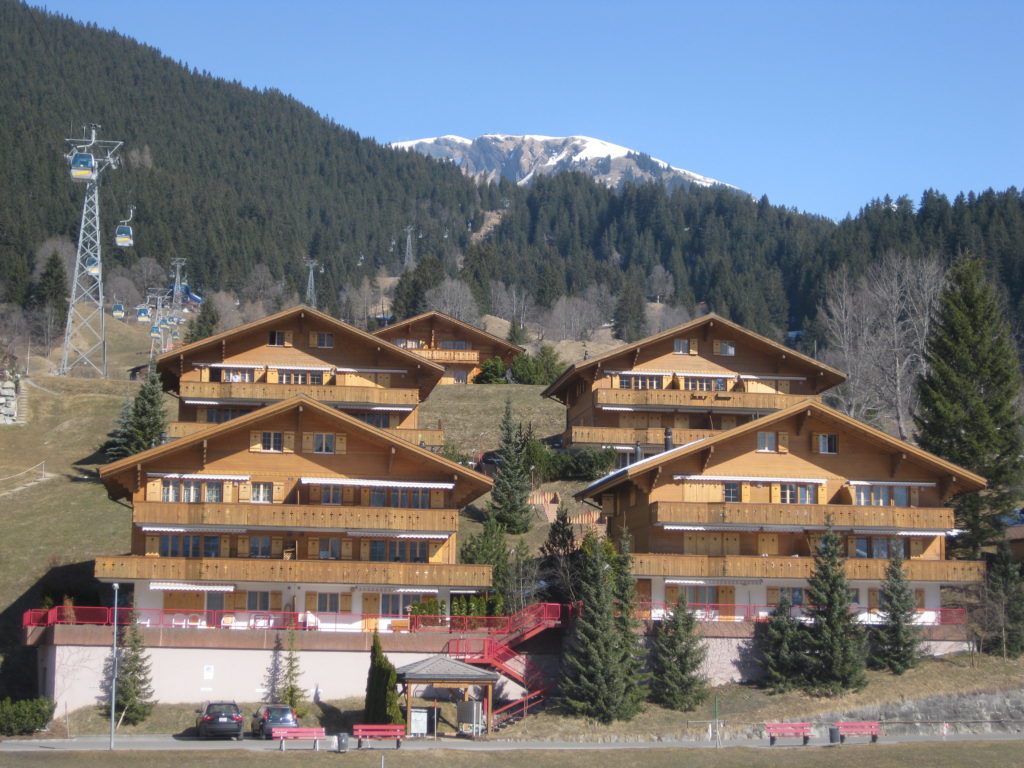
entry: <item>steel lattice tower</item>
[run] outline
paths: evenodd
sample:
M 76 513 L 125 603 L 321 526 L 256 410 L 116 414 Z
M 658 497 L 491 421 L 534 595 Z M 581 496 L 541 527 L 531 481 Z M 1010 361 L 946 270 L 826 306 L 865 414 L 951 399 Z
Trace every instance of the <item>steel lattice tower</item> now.
M 73 283 L 68 311 L 62 357 L 58 375 L 68 375 L 76 368 L 92 369 L 102 377 L 106 376 L 105 318 L 104 310 L 101 251 L 99 186 L 103 170 L 117 167 L 116 153 L 123 144 L 119 141 L 102 141 L 95 138 L 99 125 L 89 125 L 84 129 L 90 133 L 90 138 L 66 140 L 72 147 L 67 156 L 69 161 L 76 156 L 87 154 L 93 158 L 93 178 L 88 181 L 83 205 Z
M 317 309 L 316 302 L 315 273 L 318 263 L 315 259 L 309 258 L 305 262 L 308 272 L 305 299 L 305 304 L 313 309 Z

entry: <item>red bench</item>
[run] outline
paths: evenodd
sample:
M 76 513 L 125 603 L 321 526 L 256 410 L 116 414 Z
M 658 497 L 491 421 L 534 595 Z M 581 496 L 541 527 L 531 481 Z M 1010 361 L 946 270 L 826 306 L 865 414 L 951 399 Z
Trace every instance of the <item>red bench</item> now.
M 871 737 L 871 743 L 876 743 L 881 732 L 881 730 L 879 722 L 863 721 L 865 722 L 838 722 L 834 725 L 839 728 L 840 738 L 840 743 L 844 743 L 846 735 L 865 735 Z
M 774 746 L 777 738 L 784 737 L 802 737 L 803 741 L 803 745 L 807 745 L 812 734 L 812 724 L 808 722 L 800 723 L 764 723 L 764 729 L 766 734 L 770 740 L 770 746 Z
M 406 736 L 406 729 L 404 725 L 364 724 L 357 724 L 353 726 L 353 735 L 357 740 L 357 748 L 361 749 L 364 740 L 387 740 L 394 739 L 396 743 L 396 749 L 400 749 L 401 741 Z
M 313 750 L 319 751 L 319 744 L 320 740 L 325 739 L 325 729 L 321 727 L 295 727 L 291 728 L 272 728 L 271 734 L 273 740 L 279 740 L 280 744 L 280 751 L 286 751 L 285 743 L 289 740 L 313 740 Z

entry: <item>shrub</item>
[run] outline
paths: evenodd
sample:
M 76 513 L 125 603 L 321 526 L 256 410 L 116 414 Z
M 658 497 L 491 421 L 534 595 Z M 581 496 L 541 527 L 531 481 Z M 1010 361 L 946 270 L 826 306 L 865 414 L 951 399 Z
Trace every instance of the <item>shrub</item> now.
M 0 700 L 0 735 L 8 736 L 30 734 L 45 728 L 52 718 L 55 707 L 55 702 L 45 697 L 13 701 L 7 698 Z

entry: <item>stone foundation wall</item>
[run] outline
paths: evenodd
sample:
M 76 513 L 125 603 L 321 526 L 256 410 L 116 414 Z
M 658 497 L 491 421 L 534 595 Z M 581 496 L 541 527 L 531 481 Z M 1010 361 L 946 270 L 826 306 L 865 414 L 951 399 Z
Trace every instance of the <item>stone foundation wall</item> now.
M 17 416 L 18 396 L 17 387 L 14 381 L 10 380 L 0 381 L 0 424 L 11 424 L 15 423 Z

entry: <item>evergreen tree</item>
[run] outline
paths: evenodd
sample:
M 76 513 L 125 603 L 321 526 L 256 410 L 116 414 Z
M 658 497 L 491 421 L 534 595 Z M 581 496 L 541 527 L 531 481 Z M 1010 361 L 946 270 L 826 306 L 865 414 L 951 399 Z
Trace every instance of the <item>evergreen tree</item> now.
M 642 282 L 638 283 L 631 272 L 624 283 L 616 304 L 614 312 L 613 328 L 615 337 L 629 343 L 636 341 L 647 335 L 644 293 Z
M 873 632 L 871 658 L 872 665 L 880 669 L 887 669 L 897 676 L 916 666 L 921 656 L 920 633 L 914 622 L 916 615 L 916 603 L 914 593 L 907 582 L 902 554 L 896 549 L 886 569 L 886 577 L 880 592 L 880 606 L 885 622 Z
M 279 633 L 275 635 L 275 640 L 271 655 L 271 659 L 266 671 L 263 682 L 264 694 L 261 700 L 264 703 L 279 703 L 284 678 L 283 663 L 284 646 Z
M 365 697 L 363 722 L 367 724 L 400 724 L 404 721 L 398 701 L 396 669 L 382 650 L 379 634 L 375 630 L 371 647 L 371 656 Z
M 784 593 L 779 603 L 773 610 L 768 621 L 755 625 L 755 642 L 760 658 L 763 674 L 760 684 L 776 693 L 784 692 L 796 687 L 804 686 L 805 681 L 807 633 L 805 627 L 791 615 L 792 603 Z
M 863 630 L 850 610 L 850 591 L 844 568 L 845 561 L 841 556 L 840 540 L 829 525 L 819 544 L 814 556 L 814 568 L 807 587 L 807 616 L 813 621 L 808 628 L 807 649 L 808 665 L 806 679 L 808 689 L 820 695 L 836 695 L 851 689 L 858 690 L 866 684 L 865 669 L 865 642 Z
M 153 367 L 130 406 L 122 409 L 116 426 L 104 448 L 108 460 L 112 461 L 132 455 L 160 444 L 166 429 L 166 418 L 161 380 Z
M 1008 542 L 1004 540 L 999 543 L 996 553 L 989 562 L 986 583 L 986 599 L 984 605 L 984 630 L 983 649 L 990 653 L 999 654 L 1005 659 L 1019 657 L 1024 651 L 1024 581 L 1019 563 L 1014 562 Z
M 220 322 L 219 314 L 211 301 L 204 301 L 198 313 L 188 321 L 183 343 L 187 344 L 204 339 L 216 333 Z
M 513 318 L 510 323 L 509 330 L 506 339 L 510 343 L 522 346 L 529 342 L 529 338 L 525 326 Z
M 579 590 L 581 602 L 580 614 L 573 624 L 563 656 L 561 686 L 563 707 L 572 715 L 591 718 L 607 724 L 618 719 L 627 719 L 633 714 L 622 711 L 626 689 L 623 671 L 620 667 L 622 648 L 615 620 L 614 591 L 611 556 L 605 542 L 589 533 L 582 545 Z
M 120 644 L 116 675 L 115 718 L 118 722 L 133 725 L 143 722 L 151 713 L 156 703 L 152 698 L 153 693 L 150 660 L 140 631 L 137 624 L 132 619 L 129 624 L 119 629 Z M 108 660 L 104 686 L 107 694 L 105 706 L 109 717 L 109 695 L 113 669 L 112 658 Z
M 537 380 L 533 383 L 544 385 L 549 385 L 555 381 L 562 372 L 566 369 L 567 365 L 560 357 L 553 346 L 549 344 L 542 344 L 533 359 L 537 370 Z
M 645 657 L 642 628 L 637 615 L 637 598 L 634 578 L 632 572 L 631 537 L 624 531 L 620 541 L 620 552 L 612 558 L 613 588 L 613 598 L 615 605 L 615 624 L 619 645 L 619 657 L 618 666 L 622 679 L 623 690 L 618 715 L 619 719 L 630 719 L 641 711 L 646 692 Z
M 298 655 L 296 648 L 296 640 L 295 629 L 290 629 L 288 635 L 288 645 L 281 669 L 281 683 L 280 692 L 281 702 L 290 706 L 296 713 L 297 717 L 303 717 L 306 713 L 304 690 L 300 684 L 301 674 Z
M 507 399 L 503 416 L 500 425 L 500 443 L 499 452 L 500 460 L 496 472 L 489 505 L 489 516 L 496 520 L 508 533 L 516 534 L 525 533 L 530 529 L 534 513 L 527 501 L 531 487 L 529 467 L 525 466 L 524 457 L 527 444 L 532 437 L 532 430 L 513 420 L 511 399 Z
M 506 367 L 503 361 L 499 358 L 495 357 L 482 362 L 480 367 L 480 371 L 473 379 L 474 383 L 480 384 L 505 383 Z
M 59 254 L 55 250 L 48 258 L 38 281 L 34 288 L 34 294 L 35 304 L 40 307 L 51 306 L 57 309 L 63 314 L 67 311 L 68 282 L 67 273 L 64 263 Z
M 542 555 L 541 568 L 542 578 L 546 585 L 545 590 L 547 600 L 560 603 L 575 603 L 578 599 L 578 575 L 580 554 L 572 524 L 569 520 L 568 508 L 564 504 L 560 504 L 556 512 L 556 520 L 550 524 L 547 539 L 540 549 Z
M 654 637 L 651 660 L 651 678 L 650 691 L 652 700 L 669 708 L 680 711 L 691 711 L 706 700 L 709 694 L 707 678 L 701 673 L 707 650 L 698 633 L 696 619 L 686 606 L 685 597 L 681 596 L 679 601 L 657 626 Z
M 1006 318 L 1006 312 L 992 284 L 987 281 L 981 261 L 964 256 L 953 265 L 926 342 L 925 353 L 928 371 L 918 382 L 919 405 L 915 416 L 919 446 L 986 478 L 990 484 L 986 491 L 959 495 L 955 502 L 957 527 L 967 531 L 955 541 L 958 551 L 978 559 L 982 546 L 995 540 L 1002 528 L 1000 518 L 1014 505 L 1021 478 L 1020 456 L 1024 451 L 1021 414 L 1016 401 L 1021 389 L 1020 363 Z

